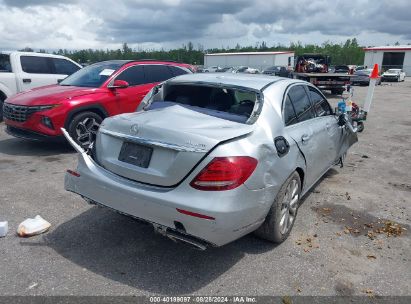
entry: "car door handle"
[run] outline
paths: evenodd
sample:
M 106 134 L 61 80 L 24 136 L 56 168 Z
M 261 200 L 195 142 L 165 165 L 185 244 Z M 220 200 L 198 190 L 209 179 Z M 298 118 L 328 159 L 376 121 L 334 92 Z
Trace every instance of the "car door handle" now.
M 310 138 L 310 136 L 306 134 L 304 134 L 304 136 L 303 134 L 301 138 L 302 142 L 305 142 L 309 140 Z
M 24 84 L 25 83 L 31 83 L 31 79 L 26 78 L 22 80 Z

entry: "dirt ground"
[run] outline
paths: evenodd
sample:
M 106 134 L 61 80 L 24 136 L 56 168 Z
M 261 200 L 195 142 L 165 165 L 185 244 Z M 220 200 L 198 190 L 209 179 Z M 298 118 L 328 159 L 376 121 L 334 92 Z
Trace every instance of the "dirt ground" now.
M 186 294 L 221 295 L 411 295 L 411 161 L 411 78 L 402 83 L 383 84 L 376 89 L 374 102 L 364 132 L 359 135 L 359 142 L 349 151 L 344 168 L 334 167 L 304 199 L 293 230 L 288 240 L 279 246 L 274 246 L 250 235 L 223 247 L 197 251 L 154 234 L 151 227 L 101 208 L 89 206 L 78 196 L 63 190 L 64 173 L 67 168 L 75 168 L 76 154 L 66 145 L 34 143 L 13 138 L 4 133 L 4 123 L 0 124 L 0 220 L 9 220 L 10 231 L 5 238 L 0 238 L 0 295 L 175 295 Z M 46 234 L 26 239 L 18 238 L 15 232 L 20 221 L 38 214 L 51 222 L 53 227 Z M 367 87 L 355 87 L 355 99 L 362 100 L 365 96 Z M 329 96 L 333 104 L 339 99 Z

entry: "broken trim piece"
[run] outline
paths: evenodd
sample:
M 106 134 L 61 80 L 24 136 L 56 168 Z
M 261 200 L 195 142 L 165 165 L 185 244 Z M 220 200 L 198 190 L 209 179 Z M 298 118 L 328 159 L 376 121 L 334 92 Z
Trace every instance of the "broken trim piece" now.
M 61 128 L 61 130 L 63 133 L 63 134 L 67 140 L 76 151 L 81 154 L 85 153 L 85 150 L 74 141 L 66 130 L 65 128 Z
M 191 147 L 180 145 L 165 142 L 146 139 L 140 137 L 128 135 L 104 129 L 100 129 L 99 132 L 111 136 L 132 142 L 151 146 L 156 146 L 183 152 L 186 152 L 205 153 L 209 151 L 206 149 Z

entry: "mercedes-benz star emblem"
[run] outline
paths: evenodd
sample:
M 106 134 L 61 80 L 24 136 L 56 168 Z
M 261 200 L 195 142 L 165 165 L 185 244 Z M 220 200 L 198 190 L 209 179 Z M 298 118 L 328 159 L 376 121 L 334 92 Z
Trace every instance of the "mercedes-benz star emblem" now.
M 131 126 L 130 131 L 132 134 L 136 135 L 138 134 L 140 130 L 140 126 L 137 124 L 135 124 Z

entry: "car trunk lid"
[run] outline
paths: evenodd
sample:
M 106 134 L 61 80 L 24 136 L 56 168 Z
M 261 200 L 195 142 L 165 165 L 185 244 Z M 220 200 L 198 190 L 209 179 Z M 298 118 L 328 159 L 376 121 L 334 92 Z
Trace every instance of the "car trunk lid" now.
M 253 131 L 253 125 L 249 125 L 230 121 L 194 111 L 175 104 L 175 106 L 141 112 L 120 115 L 106 119 L 102 124 L 96 140 L 95 156 L 98 163 L 108 170 L 118 175 L 140 182 L 155 185 L 169 187 L 176 185 L 187 175 L 191 172 L 204 156 L 218 144 L 225 141 L 248 134 Z

